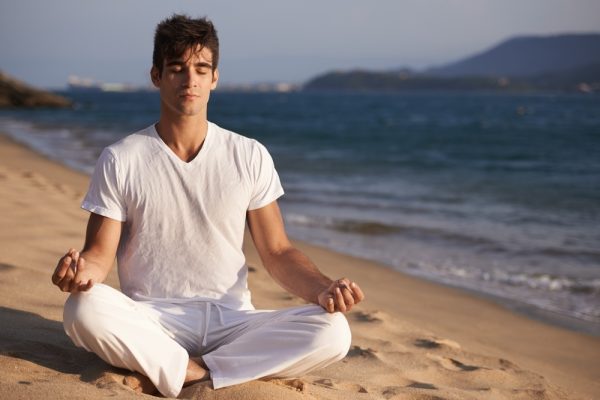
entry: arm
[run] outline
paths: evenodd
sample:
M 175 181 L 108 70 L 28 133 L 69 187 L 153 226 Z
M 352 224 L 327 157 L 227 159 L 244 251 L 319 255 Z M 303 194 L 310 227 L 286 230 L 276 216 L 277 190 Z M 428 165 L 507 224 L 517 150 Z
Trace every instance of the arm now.
M 320 305 L 329 312 L 340 311 L 349 311 L 353 305 L 361 301 L 364 297 L 358 285 L 344 278 L 334 281 L 322 274 L 314 264 L 301 252 L 291 244 L 286 234 L 282 217 L 276 200 L 268 205 L 259 209 L 248 211 L 247 216 L 248 225 L 254 242 L 263 263 L 269 273 L 283 288 L 307 301 Z
M 81 254 L 74 249 L 70 249 L 59 261 L 52 277 L 52 282 L 59 287 L 62 291 L 69 292 L 87 291 L 96 283 L 103 282 L 113 265 L 122 229 L 123 223 L 91 212 L 88 222 L 85 244 Z

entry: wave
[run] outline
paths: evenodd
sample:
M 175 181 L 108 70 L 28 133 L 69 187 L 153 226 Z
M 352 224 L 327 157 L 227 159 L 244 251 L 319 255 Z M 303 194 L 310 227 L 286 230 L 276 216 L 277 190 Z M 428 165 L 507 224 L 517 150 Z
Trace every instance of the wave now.
M 89 136 L 104 136 L 108 134 L 102 130 L 84 131 L 70 127 L 56 126 L 39 126 L 33 123 L 0 116 L 0 127 L 4 133 L 16 141 L 53 160 L 85 173 L 91 174 L 96 160 L 99 154 L 99 149 L 89 143 Z
M 315 217 L 291 213 L 286 215 L 286 221 L 292 224 L 315 228 L 323 228 L 333 230 L 338 232 L 370 236 L 395 235 L 409 236 L 415 238 L 423 240 L 430 240 L 434 239 L 466 245 L 488 246 L 489 250 L 500 251 L 504 250 L 500 244 L 492 240 L 440 229 L 411 225 L 405 225 L 386 223 L 377 221 L 350 219 L 341 219 L 329 217 Z
M 307 204 L 326 206 L 336 208 L 346 208 L 358 210 L 368 207 L 373 210 L 378 210 L 386 212 L 399 212 L 409 214 L 430 214 L 435 215 L 442 214 L 449 217 L 462 218 L 468 218 L 468 212 L 450 208 L 449 206 L 455 205 L 459 205 L 463 202 L 455 199 L 449 200 L 443 197 L 435 198 L 431 197 L 425 198 L 406 198 L 399 201 L 396 199 L 374 199 L 372 193 L 359 194 L 355 192 L 351 193 L 335 193 L 329 197 L 325 197 L 322 193 L 316 194 L 291 195 L 288 190 L 288 195 L 283 199 L 286 203 L 306 205 Z M 427 203 L 433 203 L 430 205 L 424 205 Z
M 407 273 L 453 286 L 470 289 L 481 293 L 498 296 L 499 298 L 531 305 L 556 314 L 575 318 L 594 324 L 590 327 L 590 331 L 600 335 L 600 288 L 600 278 L 578 277 L 572 275 L 514 271 L 510 271 L 495 267 L 487 270 L 471 265 L 449 265 L 433 263 L 418 262 L 409 264 L 407 269 L 401 269 Z
M 491 272 L 486 272 L 481 274 L 482 279 L 486 281 L 494 281 L 513 286 L 520 286 L 538 290 L 555 292 L 560 291 L 566 291 L 574 294 L 591 295 L 600 295 L 600 279 L 589 279 L 541 273 L 514 273 L 498 270 L 494 270 Z M 598 315 L 600 317 L 600 309 Z

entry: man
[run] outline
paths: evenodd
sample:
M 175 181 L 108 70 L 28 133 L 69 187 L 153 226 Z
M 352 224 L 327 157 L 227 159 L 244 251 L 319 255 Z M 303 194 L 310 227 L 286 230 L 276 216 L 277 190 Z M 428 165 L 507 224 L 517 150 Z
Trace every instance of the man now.
M 90 212 L 85 244 L 81 253 L 71 249 L 59 261 L 51 280 L 63 291 L 71 292 L 64 309 L 64 329 L 76 345 L 94 352 L 107 363 L 141 373 L 165 396 L 176 397 L 183 386 L 210 379 L 215 389 L 264 377 L 295 377 L 343 358 L 350 347 L 350 332 L 343 314 L 364 298 L 359 286 L 345 278 L 333 281 L 322 274 L 307 257 L 289 243 L 276 199 L 284 193 L 270 156 L 262 144 L 207 122 L 207 108 L 210 92 L 217 87 L 219 47 L 216 32 L 210 21 L 175 15 L 156 26 L 151 82 L 161 91 L 160 121 L 104 149 L 99 159 L 82 207 Z M 247 269 L 241 247 L 246 222 L 262 261 L 271 276 L 288 291 L 314 304 L 278 311 L 254 310 L 247 286 Z M 103 284 L 116 256 L 122 293 Z

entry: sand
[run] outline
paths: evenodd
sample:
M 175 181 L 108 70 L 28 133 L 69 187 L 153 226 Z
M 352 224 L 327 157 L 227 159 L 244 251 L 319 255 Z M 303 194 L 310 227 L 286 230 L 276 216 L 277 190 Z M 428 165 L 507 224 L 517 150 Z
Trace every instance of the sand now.
M 348 314 L 353 333 L 352 347 L 345 360 L 296 380 L 257 381 L 215 391 L 206 383 L 186 388 L 179 397 L 194 399 L 538 399 L 600 399 L 600 338 L 577 333 L 538 322 L 516 314 L 488 300 L 457 290 L 410 277 L 369 261 L 347 256 L 299 242 L 294 242 L 331 277 L 347 276 L 360 283 L 367 296 L 367 300 Z M 136 393 L 121 383 L 128 372 L 110 367 L 94 355 L 74 347 L 62 329 L 62 306 L 67 296 L 50 283 L 50 276 L 59 257 L 70 247 L 81 248 L 88 214 L 78 207 L 87 187 L 88 177 L 46 159 L 0 135 L 0 399 L 149 398 L 153 396 Z M 261 308 L 281 308 L 303 302 L 286 293 L 269 278 L 250 242 L 246 242 L 245 249 L 251 269 L 250 280 L 254 304 Z M 106 283 L 119 287 L 114 268 Z

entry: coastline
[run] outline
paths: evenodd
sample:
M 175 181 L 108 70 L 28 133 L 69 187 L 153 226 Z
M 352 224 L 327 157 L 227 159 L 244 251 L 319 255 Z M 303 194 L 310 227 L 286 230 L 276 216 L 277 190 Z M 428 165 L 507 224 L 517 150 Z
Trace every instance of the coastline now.
M 371 393 L 376 389 L 374 372 L 380 363 L 400 362 L 398 373 L 403 379 L 417 381 L 416 376 L 402 375 L 404 370 L 400 361 L 385 354 L 401 353 L 408 358 L 433 360 L 438 369 L 427 370 L 419 382 L 429 382 L 448 398 L 465 398 L 442 373 L 450 358 L 435 354 L 434 347 L 442 347 L 448 352 L 460 350 L 461 365 L 466 366 L 479 362 L 506 361 L 503 372 L 510 377 L 526 370 L 532 383 L 528 390 L 541 390 L 550 398 L 592 398 L 600 393 L 600 339 L 542 323 L 515 313 L 487 299 L 460 290 L 408 276 L 377 263 L 338 253 L 302 242 L 294 241 L 327 274 L 333 277 L 348 276 L 360 283 L 367 295 L 367 301 L 349 315 L 355 338 L 348 363 L 325 369 L 326 373 L 306 382 L 310 394 L 317 394 L 319 380 L 328 379 L 337 384 L 337 396 L 343 399 L 351 384 L 358 385 Z M 33 313 L 52 323 L 55 334 L 59 335 L 55 321 L 60 321 L 62 302 L 66 296 L 55 289 L 49 282 L 48 263 L 54 263 L 64 249 L 82 244 L 86 215 L 77 204 L 87 188 L 87 177 L 41 156 L 0 134 L 0 173 L 5 191 L 1 198 L 2 237 L 3 249 L 0 261 L 3 319 L 15 313 Z M 10 393 L 25 398 L 51 384 L 60 384 L 64 391 L 76 386 L 85 390 L 92 387 L 78 373 L 77 362 L 69 369 L 58 359 L 45 363 L 23 349 L 17 350 L 9 339 L 1 348 L 2 365 L 0 395 Z M 268 278 L 252 245 L 246 239 L 245 248 L 249 265 L 256 267 L 249 281 L 256 307 L 275 308 L 298 304 L 298 300 L 288 295 Z M 27 385 L 19 383 L 11 368 L 19 366 L 22 375 L 32 378 L 40 365 L 54 375 L 59 372 L 58 383 L 33 382 Z M 410 342 L 427 338 L 438 342 L 424 354 L 406 346 L 392 350 L 395 338 Z M 396 387 L 411 388 L 397 392 L 415 398 L 431 389 L 395 383 Z M 514 389 L 498 378 L 488 385 L 500 395 Z M 124 397 L 128 392 L 103 376 L 105 389 L 96 384 L 98 390 L 116 390 Z M 455 377 L 457 386 L 477 383 L 481 377 Z M 59 342 L 69 351 L 79 352 L 63 338 Z M 107 283 L 118 285 L 114 268 Z M 9 329 L 2 327 L 2 337 L 11 337 Z M 19 279 L 30 275 L 34 277 L 33 281 Z M 249 384 L 246 390 L 254 390 L 255 385 Z M 28 337 L 27 342 L 34 346 L 35 341 Z M 343 376 L 350 377 L 350 381 L 344 381 Z M 389 382 L 380 383 L 387 388 Z M 380 337 L 388 340 L 376 341 Z
M 600 165 L 586 149 L 595 145 L 593 130 L 594 102 L 587 98 L 493 95 L 468 94 L 335 96 L 300 93 L 285 95 L 224 93 L 214 98 L 211 121 L 256 139 L 268 147 L 287 192 L 280 202 L 289 236 L 343 253 L 377 261 L 406 274 L 490 296 L 509 307 L 539 317 L 537 310 L 544 310 L 543 318 L 600 337 L 600 319 L 598 266 L 600 262 L 598 222 L 600 189 L 591 184 L 600 171 Z M 90 174 L 102 148 L 155 121 L 157 101 L 156 93 L 71 93 L 79 109 L 57 111 L 41 110 L 3 111 L 0 129 L 36 151 L 77 170 Z M 511 117 L 515 110 L 524 107 L 538 112 L 527 116 Z M 319 128 L 325 120 L 339 127 L 332 131 Z M 359 117 L 360 109 L 373 106 L 374 113 Z M 268 120 L 253 120 L 266 109 L 270 110 Z M 304 106 L 309 114 L 322 115 L 324 119 L 305 119 Z M 381 132 L 377 141 L 359 132 Z M 456 140 L 437 141 L 446 132 Z M 574 127 L 570 132 L 562 129 L 565 124 Z M 348 140 L 338 142 L 341 131 Z M 523 141 L 525 131 L 531 133 L 530 139 Z M 567 115 L 560 113 L 563 109 L 575 110 Z M 317 140 L 319 151 L 310 150 Z

